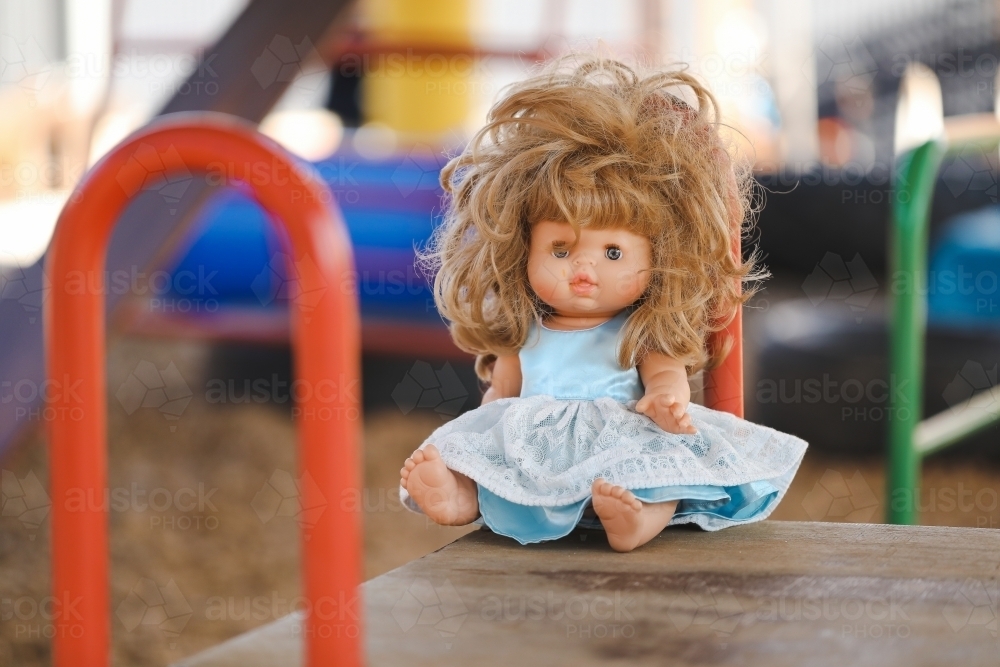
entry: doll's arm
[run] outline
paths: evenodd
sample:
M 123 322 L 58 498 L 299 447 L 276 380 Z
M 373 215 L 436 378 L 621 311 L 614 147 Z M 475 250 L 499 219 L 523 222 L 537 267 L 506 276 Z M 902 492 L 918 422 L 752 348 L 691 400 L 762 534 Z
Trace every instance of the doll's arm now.
M 645 395 L 637 402 L 636 411 L 653 419 L 663 430 L 672 433 L 687 433 L 692 434 L 696 432 L 687 413 L 687 407 L 690 401 L 690 388 L 688 384 L 686 369 L 682 363 L 663 354 L 651 353 L 638 366 L 639 373 L 645 388 Z
M 483 396 L 482 404 L 484 405 L 494 400 L 505 398 L 518 397 L 521 391 L 522 377 L 519 357 L 515 355 L 497 357 L 492 373 L 491 384 Z

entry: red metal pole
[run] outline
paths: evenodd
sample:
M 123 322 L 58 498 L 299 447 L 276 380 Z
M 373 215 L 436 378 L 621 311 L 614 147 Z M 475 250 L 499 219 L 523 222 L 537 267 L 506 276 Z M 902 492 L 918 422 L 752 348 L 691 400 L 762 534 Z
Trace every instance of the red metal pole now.
M 115 222 L 135 191 L 153 179 L 184 171 L 218 182 L 223 179 L 241 182 L 287 233 L 303 297 L 293 300 L 292 321 L 296 376 L 304 399 L 297 404 L 300 472 L 315 484 L 303 484 L 301 503 L 306 508 L 326 507 L 302 542 L 304 590 L 311 609 L 305 628 L 307 664 L 355 666 L 362 663 L 360 583 L 362 568 L 361 512 L 345 510 L 344 499 L 361 488 L 358 443 L 359 317 L 352 276 L 353 264 L 347 231 L 324 184 L 283 150 L 244 122 L 219 114 L 180 114 L 169 116 L 127 139 L 90 170 L 61 214 L 47 259 L 47 272 L 52 288 L 46 303 L 46 339 L 48 374 L 55 411 L 50 427 L 53 591 L 56 599 L 67 601 L 72 612 L 57 617 L 53 647 L 55 667 L 103 667 L 110 664 L 108 517 L 104 501 L 107 478 L 104 290 L 69 290 L 68 285 L 90 285 L 104 274 L 106 249 Z M 84 509 L 66 503 L 71 493 L 81 493 L 90 501 Z
M 713 335 L 712 345 L 722 346 L 727 338 L 733 341 L 729 354 L 720 365 L 708 372 L 704 392 L 706 406 L 716 410 L 729 412 L 741 418 L 744 417 L 742 327 L 742 316 L 739 310 L 731 323 L 723 330 Z
M 714 334 L 709 342 L 709 350 L 722 350 L 727 345 L 731 345 L 730 352 L 721 364 L 706 374 L 704 385 L 704 399 L 706 407 L 721 411 L 729 412 L 740 418 L 744 418 L 743 359 L 742 320 L 742 308 L 739 307 L 732 321 L 722 330 Z M 733 254 L 740 262 L 742 253 L 741 240 L 741 230 L 739 225 L 734 225 L 732 249 Z

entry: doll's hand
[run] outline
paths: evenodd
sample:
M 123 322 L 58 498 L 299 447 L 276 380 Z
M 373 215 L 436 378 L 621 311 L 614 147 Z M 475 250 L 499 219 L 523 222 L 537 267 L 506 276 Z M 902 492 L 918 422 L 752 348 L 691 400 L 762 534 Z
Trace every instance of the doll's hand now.
M 696 434 L 696 429 L 692 426 L 690 416 L 686 411 L 686 406 L 675 398 L 672 394 L 647 394 L 636 403 L 636 411 L 647 416 L 665 431 L 676 434 Z

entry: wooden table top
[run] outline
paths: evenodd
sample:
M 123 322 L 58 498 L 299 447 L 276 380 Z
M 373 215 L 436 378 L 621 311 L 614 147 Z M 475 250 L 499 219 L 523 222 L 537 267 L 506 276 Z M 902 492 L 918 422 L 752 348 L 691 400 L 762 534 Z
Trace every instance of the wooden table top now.
M 670 528 L 644 547 L 626 555 L 612 552 L 600 531 L 578 531 L 563 540 L 525 547 L 487 531 L 473 532 L 438 551 L 363 584 L 368 664 L 417 666 L 626 665 L 878 665 L 1000 665 L 998 630 L 998 580 L 1000 576 L 1000 530 L 767 521 L 712 533 L 686 528 Z M 301 664 L 301 620 L 293 616 L 272 623 L 179 663 L 188 667 Z

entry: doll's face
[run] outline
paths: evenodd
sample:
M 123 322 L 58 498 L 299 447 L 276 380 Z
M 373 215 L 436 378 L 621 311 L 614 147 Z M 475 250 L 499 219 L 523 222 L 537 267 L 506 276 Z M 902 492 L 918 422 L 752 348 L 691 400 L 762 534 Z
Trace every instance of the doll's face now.
M 647 238 L 622 229 L 582 229 L 578 241 L 571 225 L 565 222 L 541 221 L 532 225 L 528 267 L 528 281 L 534 292 L 560 316 L 612 316 L 633 303 L 642 295 L 648 285 L 651 262 L 651 246 Z

